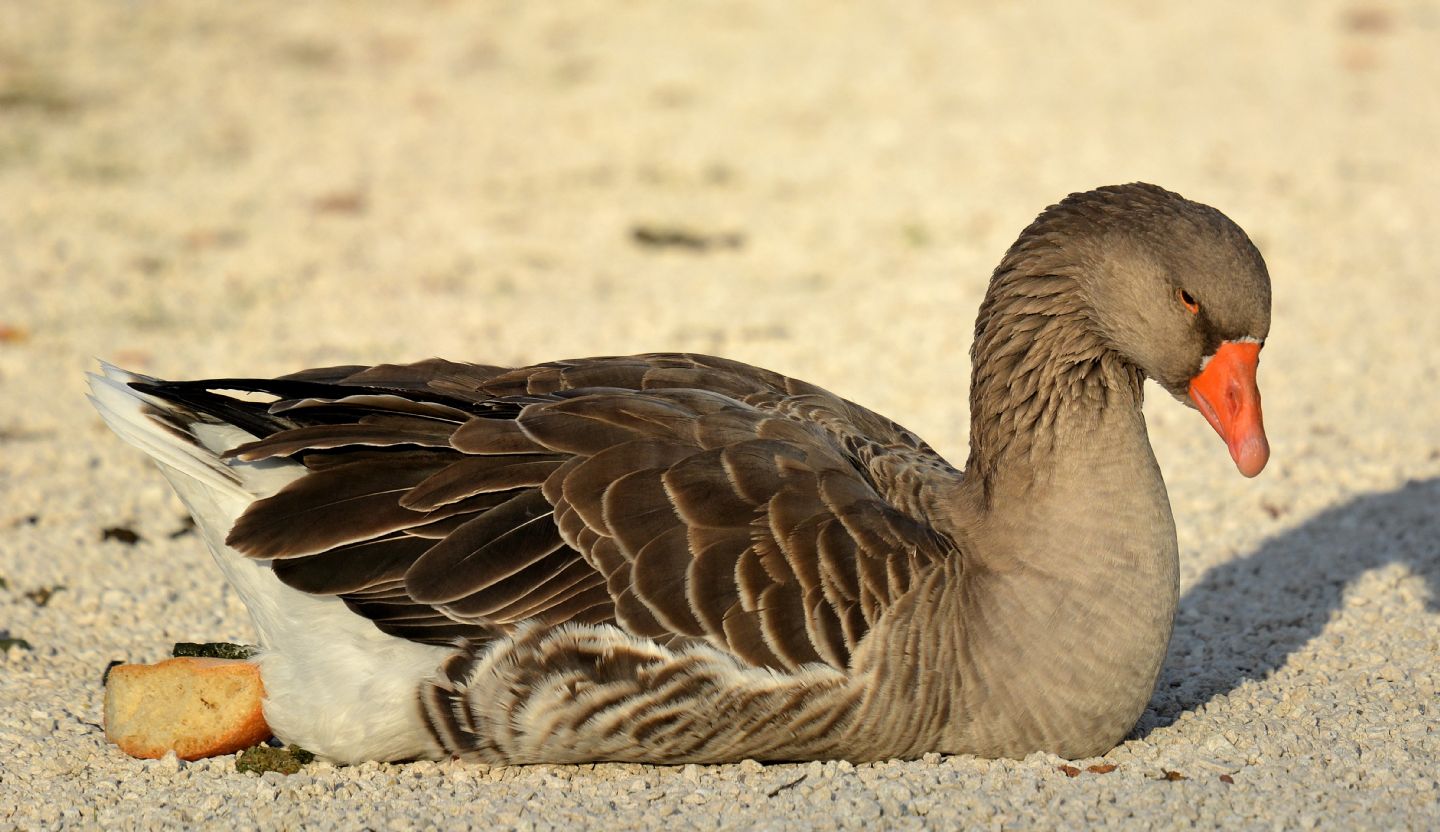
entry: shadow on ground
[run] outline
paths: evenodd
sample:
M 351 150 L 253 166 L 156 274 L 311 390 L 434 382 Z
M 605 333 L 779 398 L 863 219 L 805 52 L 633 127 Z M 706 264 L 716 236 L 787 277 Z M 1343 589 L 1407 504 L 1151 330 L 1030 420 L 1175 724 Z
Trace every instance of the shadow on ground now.
M 1440 478 L 1411 482 L 1393 491 L 1363 496 L 1327 510 L 1295 528 L 1266 541 L 1256 552 L 1213 569 L 1180 599 L 1174 637 L 1150 707 L 1135 730 L 1134 737 L 1171 724 L 1185 711 L 1193 710 L 1219 694 L 1228 694 L 1248 678 L 1265 678 L 1319 633 L 1342 605 L 1347 585 L 1364 573 L 1398 562 L 1425 579 L 1429 593 L 1425 609 L 1440 613 Z

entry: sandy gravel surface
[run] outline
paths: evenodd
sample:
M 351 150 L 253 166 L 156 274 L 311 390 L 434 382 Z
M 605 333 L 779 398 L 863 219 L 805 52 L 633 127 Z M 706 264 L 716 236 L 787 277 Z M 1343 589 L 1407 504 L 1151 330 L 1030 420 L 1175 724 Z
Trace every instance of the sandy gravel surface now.
M 278 828 L 679 828 L 982 827 L 1433 828 L 1440 824 L 1440 335 L 1440 163 L 1440 4 L 1416 0 L 1175 4 L 874 4 L 726 2 L 425 3 L 405 14 L 382 4 L 0 2 L 0 637 L 26 640 L 0 654 L 0 828 L 189 826 L 207 821 Z M 444 356 L 500 363 L 663 349 L 717 352 L 809 379 L 900 419 L 954 459 L 965 457 L 969 332 L 990 268 L 1038 209 L 1070 191 L 1141 178 L 1220 207 L 1248 229 L 1266 255 L 1275 281 L 1275 319 L 1260 378 L 1274 456 L 1261 479 L 1243 481 L 1202 419 L 1159 394 L 1146 407 L 1180 530 L 1183 594 L 1174 642 L 1151 706 L 1127 743 L 1068 777 L 1059 759 L 657 768 L 623 765 L 494 769 L 454 764 L 311 766 L 294 776 L 237 774 L 229 757 L 194 763 L 129 760 L 100 732 L 101 672 L 110 659 L 158 660 L 176 640 L 247 640 L 248 623 L 152 466 L 106 431 L 81 395 L 94 356 L 167 377 L 273 374 L 313 365 Z M 133 545 L 101 530 L 133 529 Z

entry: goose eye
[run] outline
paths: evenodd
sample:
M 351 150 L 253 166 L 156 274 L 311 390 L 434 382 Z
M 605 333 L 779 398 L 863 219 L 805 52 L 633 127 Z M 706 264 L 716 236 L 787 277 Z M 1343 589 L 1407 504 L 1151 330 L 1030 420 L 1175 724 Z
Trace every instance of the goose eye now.
M 1183 304 L 1191 314 L 1197 314 L 1199 310 L 1199 304 L 1188 291 L 1179 288 L 1178 293 L 1179 298 Z

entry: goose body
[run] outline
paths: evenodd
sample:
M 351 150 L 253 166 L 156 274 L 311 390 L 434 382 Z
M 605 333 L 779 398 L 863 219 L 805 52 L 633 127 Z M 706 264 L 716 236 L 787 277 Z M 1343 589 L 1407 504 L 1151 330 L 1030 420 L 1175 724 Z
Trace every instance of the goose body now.
M 1256 475 L 1268 456 L 1253 373 L 1269 324 L 1269 282 L 1262 259 L 1242 231 L 1216 210 L 1138 183 L 1073 195 L 1039 215 L 996 268 L 975 329 L 970 458 L 962 472 L 900 425 L 813 385 L 734 361 L 688 353 L 594 358 L 509 368 L 444 361 L 315 369 L 274 379 L 159 380 L 108 367 L 91 381 L 92 400 L 115 432 L 153 457 L 195 518 L 213 556 L 250 611 L 260 644 L 266 718 L 278 736 L 337 762 L 453 757 L 499 763 L 623 760 L 660 763 L 912 757 L 931 751 L 1017 757 L 1041 749 L 1072 758 L 1104 753 L 1126 735 L 1149 700 L 1168 642 L 1177 600 L 1178 559 L 1173 517 L 1140 410 L 1145 377 L 1199 409 L 1225 440 L 1242 474 Z

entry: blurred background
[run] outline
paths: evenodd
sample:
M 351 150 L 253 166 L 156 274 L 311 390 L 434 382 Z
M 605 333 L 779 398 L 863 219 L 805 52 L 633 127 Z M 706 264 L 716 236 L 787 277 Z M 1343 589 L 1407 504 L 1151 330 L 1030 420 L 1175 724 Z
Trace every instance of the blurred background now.
M 633 2 L 222 3 L 177 2 L 3 2 L 0 15 L 0 425 L 12 441 L 63 437 L 80 423 L 108 442 L 82 400 L 82 374 L 96 357 L 166 377 L 268 375 L 323 364 L 445 358 L 501 363 L 656 350 L 716 352 L 812 380 L 902 421 L 957 461 L 965 457 L 970 329 L 991 268 L 1032 216 L 1067 193 L 1116 182 L 1148 180 L 1221 208 L 1249 231 L 1268 259 L 1275 283 L 1275 320 L 1261 375 L 1278 479 L 1326 480 L 1341 463 L 1353 489 L 1436 468 L 1436 409 L 1396 406 L 1436 387 L 1440 260 L 1433 229 L 1440 189 L 1440 4 L 1410 0 L 1251 3 Z M 1173 487 L 1203 500 L 1204 482 L 1233 475 L 1223 450 L 1196 415 L 1152 394 L 1152 432 Z M 1343 464 L 1316 450 L 1345 448 Z

